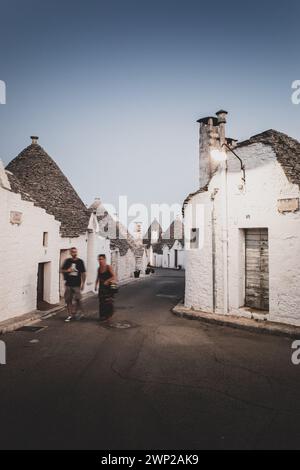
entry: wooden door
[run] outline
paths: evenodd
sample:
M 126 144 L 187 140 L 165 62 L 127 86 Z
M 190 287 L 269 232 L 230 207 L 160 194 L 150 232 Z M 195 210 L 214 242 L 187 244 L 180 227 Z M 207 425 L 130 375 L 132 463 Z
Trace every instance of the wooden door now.
M 268 241 L 268 229 L 264 228 L 259 228 L 255 229 L 245 229 L 245 247 L 246 251 L 245 262 L 245 277 L 246 283 L 245 294 L 245 305 L 249 307 L 261 310 L 269 310 L 269 264 Z

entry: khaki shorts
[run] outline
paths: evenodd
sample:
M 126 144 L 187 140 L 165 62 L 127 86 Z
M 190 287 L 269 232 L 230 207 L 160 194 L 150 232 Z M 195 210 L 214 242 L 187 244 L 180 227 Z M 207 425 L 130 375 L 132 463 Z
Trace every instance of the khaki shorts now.
M 78 301 L 80 301 L 82 296 L 81 293 L 80 287 L 77 287 L 65 286 L 65 290 L 64 297 L 67 304 L 73 303 L 72 302 L 73 300 Z

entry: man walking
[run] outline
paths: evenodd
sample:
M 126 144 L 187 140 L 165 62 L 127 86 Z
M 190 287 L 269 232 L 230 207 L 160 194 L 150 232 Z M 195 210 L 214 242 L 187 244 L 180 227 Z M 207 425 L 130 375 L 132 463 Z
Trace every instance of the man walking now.
M 67 306 L 68 312 L 68 316 L 65 321 L 69 322 L 75 319 L 79 319 L 82 317 L 81 296 L 81 292 L 84 288 L 85 283 L 86 279 L 86 271 L 84 263 L 81 259 L 77 257 L 77 248 L 74 247 L 70 249 L 70 255 L 72 256 L 64 261 L 61 271 L 64 275 L 65 283 L 65 299 Z M 73 310 L 73 299 L 75 302 L 75 307 Z M 79 308 L 81 311 L 80 315 L 78 312 Z

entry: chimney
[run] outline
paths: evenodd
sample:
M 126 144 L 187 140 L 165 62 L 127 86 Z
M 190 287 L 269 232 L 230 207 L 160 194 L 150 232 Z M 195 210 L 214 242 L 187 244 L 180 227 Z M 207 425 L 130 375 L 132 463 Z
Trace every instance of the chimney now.
M 39 137 L 37 136 L 30 136 L 30 137 L 32 140 L 32 145 L 37 145 L 38 143 L 38 141 Z
M 216 114 L 218 121 L 219 129 L 220 143 L 221 147 L 225 142 L 225 128 L 227 111 L 221 110 L 219 110 Z
M 219 163 L 213 160 L 211 156 L 211 149 L 220 149 L 222 144 L 225 143 L 225 127 L 227 111 L 221 110 L 216 113 L 216 117 L 210 116 L 202 118 L 197 121 L 200 125 L 199 134 L 199 161 L 200 183 L 200 187 L 204 187 L 208 184 L 217 168 Z

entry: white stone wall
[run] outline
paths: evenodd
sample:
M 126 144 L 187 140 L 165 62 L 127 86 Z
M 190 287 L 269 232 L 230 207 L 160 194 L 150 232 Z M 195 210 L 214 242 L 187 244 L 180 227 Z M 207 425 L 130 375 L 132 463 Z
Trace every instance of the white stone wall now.
M 229 155 L 227 188 L 228 234 L 228 313 L 240 315 L 252 315 L 243 309 L 245 289 L 244 246 L 244 229 L 262 227 L 269 228 L 269 280 L 270 308 L 267 316 L 268 320 L 300 325 L 300 212 L 280 214 L 277 209 L 277 199 L 299 197 L 299 186 L 289 183 L 271 147 L 258 143 L 237 149 L 238 154 L 242 159 L 246 167 L 246 185 L 244 190 L 240 190 L 241 174 L 238 160 Z M 226 274 L 224 258 L 226 247 L 225 226 L 226 201 L 224 172 L 219 169 L 210 182 L 208 192 L 196 194 L 187 207 L 194 207 L 199 203 L 204 205 L 204 244 L 201 250 L 186 250 L 186 283 L 185 306 L 206 311 L 213 311 L 213 304 L 217 313 L 226 313 Z M 215 266 L 212 261 L 213 231 L 216 249 Z M 214 208 L 214 225 L 212 225 L 212 212 Z M 215 289 L 213 289 L 213 278 L 215 278 Z
M 211 212 L 212 206 L 209 193 L 202 193 L 195 196 L 185 210 L 185 233 L 186 231 L 185 241 L 185 306 L 189 308 L 193 308 L 201 310 L 205 312 L 209 312 L 213 310 L 212 270 L 212 241 L 211 218 Z M 199 248 L 193 248 L 189 246 L 190 230 L 197 227 L 199 230 Z M 196 222 L 194 213 L 192 215 L 192 208 L 197 206 L 204 208 L 204 224 L 200 225 L 200 221 Z
M 178 250 L 178 265 L 181 265 L 182 269 L 186 268 L 185 267 L 185 252 L 183 247 L 181 250 Z
M 117 276 L 118 282 L 121 282 L 129 279 L 132 277 L 135 270 L 136 261 L 135 259 L 135 255 L 133 251 L 129 249 L 125 255 L 123 256 L 122 257 L 118 251 L 113 257 L 116 261 L 112 264 L 116 272 Z
M 145 250 L 144 248 L 143 253 L 141 261 L 141 270 L 144 275 L 146 268 L 147 270 L 147 266 L 149 261 L 146 249 Z
M 32 311 L 36 309 L 37 291 L 37 279 L 38 263 L 49 263 L 45 269 L 45 301 L 54 304 L 59 301 L 59 231 L 60 223 L 42 209 L 35 206 L 31 203 L 21 199 L 20 195 L 0 187 L 0 256 L 1 260 L 0 267 L 0 321 Z M 17 211 L 22 213 L 22 221 L 20 225 L 10 223 L 10 211 Z M 43 232 L 48 232 L 48 247 L 43 247 Z
M 170 249 L 166 244 L 163 248 L 162 261 L 162 267 L 167 268 L 174 269 L 176 268 L 175 263 L 175 251 L 176 249 L 178 253 L 177 256 L 178 256 L 177 261 L 177 265 L 182 265 L 180 266 L 184 267 L 184 260 L 185 254 L 182 246 L 180 242 L 176 240 L 173 245 Z
M 153 260 L 151 264 L 156 267 L 162 267 L 162 262 L 163 256 L 162 254 L 154 253 L 153 254 L 152 260 L 153 258 Z
M 60 259 L 59 265 L 61 269 L 64 260 L 70 256 L 69 250 L 73 247 L 76 247 L 78 251 L 78 257 L 83 260 L 87 271 L 87 279 L 85 287 L 83 294 L 93 290 L 94 283 L 92 282 L 92 278 L 94 274 L 94 270 L 91 266 L 88 260 L 89 244 L 93 250 L 93 241 L 90 239 L 88 234 L 83 234 L 78 237 L 72 238 L 61 238 L 60 236 L 58 251 Z M 64 284 L 65 284 L 62 273 L 60 276 L 60 296 L 63 297 L 64 293 Z

